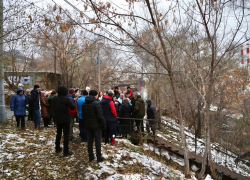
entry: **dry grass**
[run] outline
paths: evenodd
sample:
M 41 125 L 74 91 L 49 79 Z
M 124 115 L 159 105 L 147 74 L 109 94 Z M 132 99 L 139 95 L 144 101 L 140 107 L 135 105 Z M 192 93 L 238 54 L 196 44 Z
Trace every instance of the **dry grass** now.
M 77 179 L 85 179 L 89 177 L 89 173 L 93 173 L 88 168 L 92 169 L 94 171 L 100 170 L 100 165 L 95 162 L 89 163 L 88 160 L 87 143 L 80 142 L 80 139 L 76 142 L 70 142 L 69 145 L 70 150 L 72 150 L 74 154 L 68 157 L 63 157 L 63 153 L 55 153 L 55 146 L 56 128 L 53 127 L 40 130 L 34 130 L 34 126 L 32 122 L 26 123 L 26 132 L 16 128 L 16 122 L 10 122 L 6 124 L 0 124 L 0 155 L 2 160 L 0 170 L 0 179 Z M 115 146 L 107 145 L 102 144 L 102 150 L 103 154 L 106 154 L 107 158 L 104 162 L 105 166 L 115 169 L 116 172 L 120 174 L 141 174 L 146 176 L 153 172 L 146 167 L 139 161 L 134 162 L 134 158 L 129 155 L 131 151 L 142 155 L 146 155 L 154 159 L 170 166 L 174 169 L 182 170 L 182 168 L 171 160 L 168 160 L 164 157 L 158 155 L 151 151 L 145 151 L 139 146 L 133 146 L 132 144 L 116 143 Z M 111 175 L 109 172 L 102 172 L 98 178 L 101 179 L 105 179 Z M 154 174 L 155 179 L 160 179 L 164 176 L 160 173 L 158 174 Z M 119 154 L 122 149 L 126 149 L 127 154 Z M 73 129 L 76 130 L 74 136 L 78 138 L 78 133 L 77 129 Z M 114 155 L 120 155 L 121 156 L 119 160 Z M 140 141 L 141 143 L 145 142 L 145 138 Z M 116 163 L 118 163 L 117 167 L 112 166 Z M 132 164 L 127 163 L 132 162 Z

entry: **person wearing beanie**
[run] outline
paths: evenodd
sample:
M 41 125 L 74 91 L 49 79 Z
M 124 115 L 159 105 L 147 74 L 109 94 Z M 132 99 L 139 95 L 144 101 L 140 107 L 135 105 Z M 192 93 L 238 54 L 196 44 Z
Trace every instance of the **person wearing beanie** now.
M 116 96 L 117 100 L 120 96 L 119 87 L 115 87 L 114 92 L 114 96 Z
M 78 98 L 76 103 L 77 107 L 77 111 L 79 118 L 79 126 L 81 141 L 83 142 L 87 142 L 87 130 L 84 124 L 84 121 L 82 115 L 82 106 L 85 101 L 86 96 L 88 96 L 88 92 L 86 90 L 82 90 L 81 93 L 81 94 L 80 98 Z
M 40 101 L 41 103 L 41 113 L 44 123 L 44 127 L 48 128 L 49 122 L 49 116 L 50 118 L 49 109 L 49 104 L 46 97 L 46 93 L 43 91 L 41 91 Z
M 124 94 L 128 94 L 129 92 L 129 97 L 128 95 L 129 99 L 131 97 L 133 92 L 129 86 L 127 88 L 127 92 Z
M 38 85 L 34 85 L 34 89 L 40 88 L 40 86 Z
M 111 139 L 113 136 L 114 134 L 116 137 L 116 131 L 117 121 L 116 116 L 117 118 L 117 114 L 116 110 L 115 105 L 112 99 L 113 95 L 113 91 L 111 90 L 109 90 L 107 96 L 103 96 L 103 98 L 101 102 L 102 109 L 103 111 L 103 115 L 106 121 L 107 126 L 106 124 L 105 135 L 105 143 L 109 143 Z
M 51 94 L 47 99 L 49 106 L 49 112 L 50 116 L 49 120 L 49 124 L 51 124 L 52 119 L 54 123 L 54 127 L 56 127 L 55 113 L 54 112 L 52 104 L 52 100 L 55 95 L 56 95 L 56 91 L 54 89 L 51 93 Z
M 92 92 L 89 92 L 89 95 L 91 95 L 95 97 L 96 99 L 96 101 L 100 102 L 99 98 L 98 97 L 98 92 L 95 90 L 89 90 Z
M 145 105 L 144 101 L 141 97 L 140 95 L 136 95 L 135 98 L 135 104 L 132 111 L 132 117 L 134 118 L 143 119 L 145 115 Z M 138 132 L 144 132 L 143 120 L 135 120 Z
M 61 149 L 60 144 L 62 133 L 63 130 L 64 142 L 64 152 L 63 150 L 64 156 L 72 155 L 74 153 L 70 151 L 69 152 L 68 142 L 69 144 L 69 139 L 70 123 L 71 119 L 70 114 L 68 110 L 69 107 L 71 110 L 75 109 L 75 106 L 67 96 L 68 92 L 68 89 L 64 86 L 59 86 L 58 89 L 58 96 L 54 96 L 52 100 L 52 104 L 55 115 L 56 123 L 57 123 L 57 127 L 56 144 L 55 142 L 56 147 L 55 148 L 57 153 L 61 152 L 62 148 Z
M 33 119 L 35 127 L 35 129 L 38 128 L 40 129 L 41 114 L 40 110 L 39 101 L 39 89 L 40 89 L 39 85 L 34 85 L 34 89 L 31 91 L 31 95 L 29 105 L 30 108 L 33 112 Z
M 100 102 L 96 101 L 96 98 L 98 98 L 98 94 L 96 90 L 90 90 L 89 94 L 90 95 L 85 98 L 85 102 L 82 105 L 82 117 L 84 121 L 87 130 L 88 142 L 88 146 L 89 162 L 91 162 L 94 160 L 93 145 L 94 138 L 95 140 L 96 152 L 97 160 L 98 163 L 103 161 L 104 159 L 102 156 L 101 150 L 101 146 L 102 130 L 106 128 L 106 122 L 103 116 L 102 108 L 101 107 Z
M 89 95 L 95 96 L 99 94 L 98 93 L 96 90 L 90 90 L 89 93 Z
M 25 128 L 25 118 L 24 120 L 26 113 L 26 106 L 28 103 L 27 98 L 22 87 L 20 87 L 17 89 L 17 93 L 12 96 L 10 105 L 11 111 L 14 111 L 14 115 L 16 119 L 17 124 L 17 128 L 19 128 L 20 121 L 21 119 L 21 127 L 23 131 Z

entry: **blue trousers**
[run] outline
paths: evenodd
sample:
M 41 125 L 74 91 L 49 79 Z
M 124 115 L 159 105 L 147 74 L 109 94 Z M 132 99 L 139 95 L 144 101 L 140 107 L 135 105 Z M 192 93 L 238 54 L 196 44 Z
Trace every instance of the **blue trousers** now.
M 33 119 L 35 126 L 35 128 L 39 127 L 40 129 L 41 115 L 40 110 L 33 110 Z
M 79 124 L 80 136 L 82 140 L 87 140 L 87 130 L 85 126 L 84 121 L 83 119 L 79 118 Z

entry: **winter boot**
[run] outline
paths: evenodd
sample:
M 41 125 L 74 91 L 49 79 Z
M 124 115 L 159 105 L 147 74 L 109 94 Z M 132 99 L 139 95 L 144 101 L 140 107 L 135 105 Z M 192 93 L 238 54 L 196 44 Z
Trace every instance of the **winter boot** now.
M 99 157 L 101 158 L 97 158 L 97 163 L 104 161 L 106 159 L 103 157 Z
M 115 143 L 115 135 L 113 135 L 112 138 L 112 145 L 116 144 Z

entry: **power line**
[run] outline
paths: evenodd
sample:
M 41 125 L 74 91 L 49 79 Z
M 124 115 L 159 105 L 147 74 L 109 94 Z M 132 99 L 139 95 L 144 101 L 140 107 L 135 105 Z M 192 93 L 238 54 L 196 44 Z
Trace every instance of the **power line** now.
M 66 0 L 63 0 L 67 3 L 77 11 L 83 14 L 86 18 L 91 19 L 91 18 L 84 13 L 72 4 Z M 121 40 L 113 34 L 111 33 L 106 29 L 100 25 L 100 28 L 105 32 L 111 36 L 115 39 L 120 42 Z
M 106 29 L 100 25 L 100 28 L 106 32 L 108 34 L 121 43 L 121 45 L 127 46 L 129 48 L 133 51 L 134 49 L 131 48 L 129 44 L 124 44 L 124 42 L 123 42 L 117 37 L 113 34 L 111 33 Z M 63 0 L 76 10 L 81 13 L 82 13 L 82 15 L 89 19 L 92 19 L 83 12 L 72 4 L 66 0 Z M 84 29 L 87 29 L 81 26 L 81 25 L 71 18 L 71 19 L 77 23 L 78 25 Z M 138 54 L 136 54 L 142 58 L 145 58 L 141 56 L 143 55 Z M 114 41 L 104 36 L 106 39 L 108 39 L 114 42 Z M 148 52 L 148 53 L 152 55 L 151 53 L 143 48 L 144 50 Z M 96 34 L 99 36 L 103 36 L 104 35 L 102 35 L 95 33 Z M 151 45 L 148 44 L 148 46 L 152 47 L 151 46 Z M 51 1 L 55 2 L 53 0 Z M 94 33 L 93 31 L 92 33 Z

